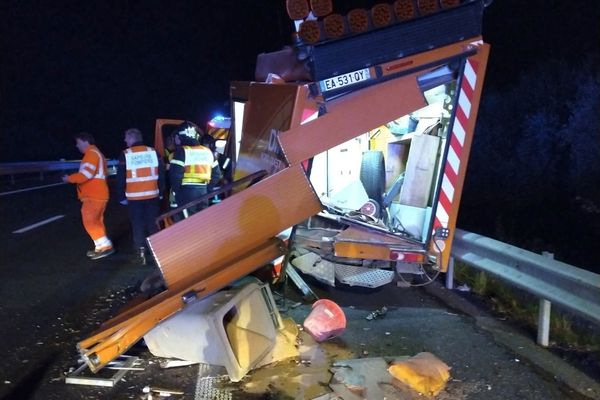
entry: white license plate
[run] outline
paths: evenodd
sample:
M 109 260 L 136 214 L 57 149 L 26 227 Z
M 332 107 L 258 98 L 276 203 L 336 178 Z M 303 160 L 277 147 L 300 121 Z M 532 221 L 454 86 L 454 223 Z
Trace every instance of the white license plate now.
M 361 82 L 365 81 L 371 78 L 370 73 L 368 68 L 343 74 L 332 78 L 330 78 L 320 81 L 321 92 L 324 92 L 352 85 Z

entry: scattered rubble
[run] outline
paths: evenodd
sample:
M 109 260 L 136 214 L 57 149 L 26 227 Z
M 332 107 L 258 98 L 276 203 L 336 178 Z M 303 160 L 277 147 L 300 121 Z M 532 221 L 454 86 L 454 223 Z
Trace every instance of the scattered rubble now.
M 184 393 L 183 391 L 170 389 L 155 387 L 150 386 L 146 386 L 142 389 L 143 393 L 152 393 L 162 397 L 169 397 L 172 395 L 183 395 Z
M 386 306 L 383 306 L 383 307 L 379 309 L 372 312 L 365 317 L 366 320 L 372 320 L 385 315 L 386 314 L 388 310 Z

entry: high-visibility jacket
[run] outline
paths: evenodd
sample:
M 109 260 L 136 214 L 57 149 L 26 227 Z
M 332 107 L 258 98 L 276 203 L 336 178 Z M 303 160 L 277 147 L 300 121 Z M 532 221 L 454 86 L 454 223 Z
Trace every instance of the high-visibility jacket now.
M 165 148 L 164 152 L 165 154 L 164 159 L 165 165 L 165 169 L 168 170 L 170 166 L 170 161 L 173 159 L 175 152 L 174 150 L 167 148 Z
M 191 185 L 208 184 L 211 179 L 211 173 L 214 162 L 214 157 L 212 152 L 209 148 L 199 145 L 192 146 L 182 146 L 184 153 L 184 160 L 174 158 L 171 160 L 171 164 L 183 167 L 183 176 L 181 181 L 181 185 Z
M 107 167 L 105 157 L 95 145 L 90 145 L 84 152 L 79 171 L 68 176 L 68 182 L 77 184 L 78 198 L 82 200 L 89 199 L 107 201 L 109 197 L 109 189 L 106 181 L 107 173 Z
M 157 153 L 152 147 L 140 145 L 135 145 L 123 151 L 124 152 L 126 172 L 126 178 L 125 195 L 128 200 L 144 200 L 158 197 L 160 193 L 158 184 L 159 176 L 159 163 Z

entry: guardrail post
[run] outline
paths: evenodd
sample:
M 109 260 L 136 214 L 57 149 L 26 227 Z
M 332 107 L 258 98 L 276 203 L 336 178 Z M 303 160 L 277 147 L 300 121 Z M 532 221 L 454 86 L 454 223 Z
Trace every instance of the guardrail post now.
M 447 289 L 453 289 L 453 285 L 454 265 L 454 257 L 450 256 L 449 261 L 446 273 L 445 285 Z
M 547 347 L 549 343 L 550 320 L 551 312 L 551 302 L 543 298 L 540 298 L 539 303 L 538 326 L 537 338 L 537 342 L 540 346 Z M 541 255 L 547 258 L 552 259 L 554 258 L 554 254 L 549 252 L 544 251 Z

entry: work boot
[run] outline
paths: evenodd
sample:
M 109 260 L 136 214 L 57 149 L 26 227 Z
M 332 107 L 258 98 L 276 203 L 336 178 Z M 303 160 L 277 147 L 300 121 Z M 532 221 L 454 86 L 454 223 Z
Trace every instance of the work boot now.
M 93 255 L 89 251 L 88 253 L 92 255 L 89 256 L 91 260 L 95 260 L 106 257 L 114 253 L 115 251 L 114 247 L 112 246 L 108 246 L 94 250 Z

